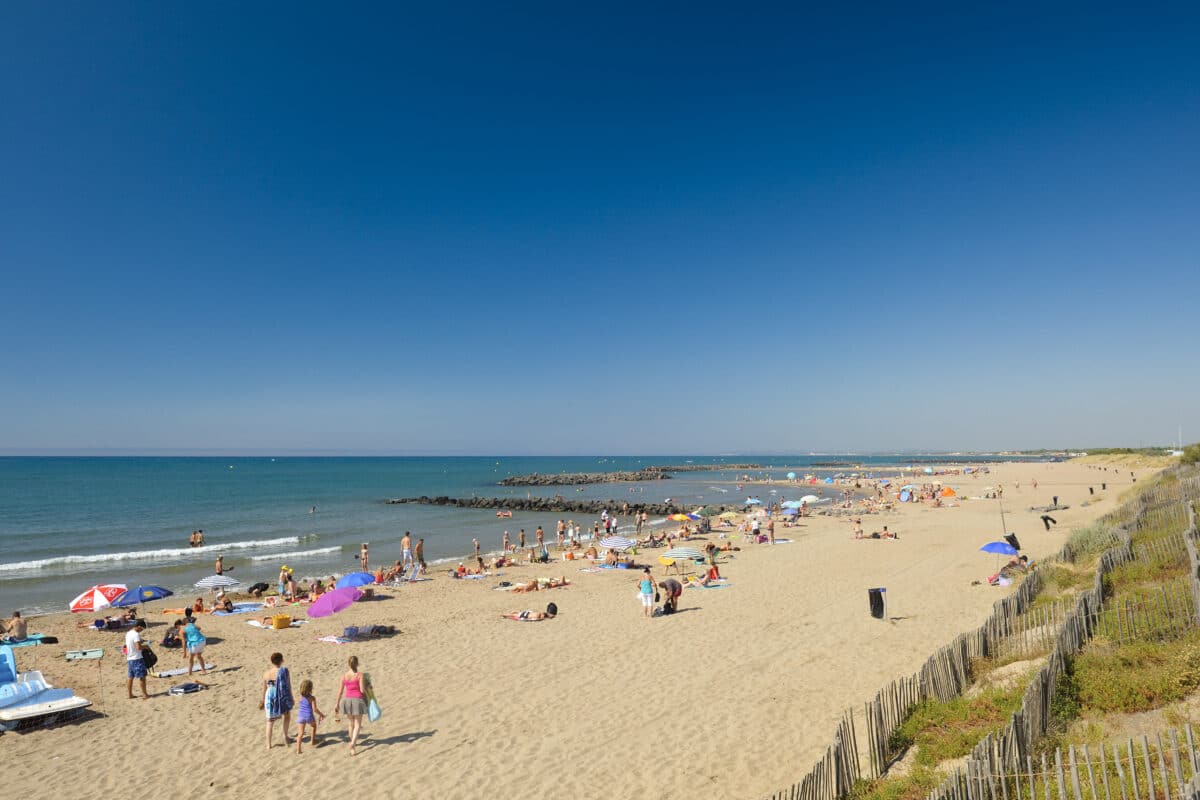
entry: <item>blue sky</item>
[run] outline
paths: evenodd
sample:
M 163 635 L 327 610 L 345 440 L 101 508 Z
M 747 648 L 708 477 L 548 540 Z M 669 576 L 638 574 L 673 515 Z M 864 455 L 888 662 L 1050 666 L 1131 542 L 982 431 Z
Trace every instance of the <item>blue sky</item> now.
M 0 452 L 219 451 L 454 453 L 756 452 L 1132 445 L 1200 438 L 1200 365 L 1194 323 L 1200 267 L 1200 13 L 1169 6 L 1132 12 L 1095 6 L 964 9 L 960 4 L 854 7 L 853 13 L 705 5 L 437 4 L 432 8 L 299 3 L 260 9 L 239 4 L 11 4 L 0 11 Z

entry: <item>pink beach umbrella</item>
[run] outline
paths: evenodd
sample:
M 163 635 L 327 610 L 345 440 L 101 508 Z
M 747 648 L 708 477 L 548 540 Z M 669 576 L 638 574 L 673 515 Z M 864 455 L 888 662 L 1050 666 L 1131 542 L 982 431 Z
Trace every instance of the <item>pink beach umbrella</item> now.
M 96 611 L 111 605 L 111 602 L 127 590 L 127 586 L 123 584 L 107 584 L 103 585 L 95 585 L 82 593 L 69 603 L 70 612 L 86 613 Z
M 308 607 L 307 612 L 308 617 L 325 617 L 341 611 L 347 608 L 353 603 L 363 596 L 363 592 L 354 587 L 345 587 L 339 589 L 335 589 L 322 595 Z

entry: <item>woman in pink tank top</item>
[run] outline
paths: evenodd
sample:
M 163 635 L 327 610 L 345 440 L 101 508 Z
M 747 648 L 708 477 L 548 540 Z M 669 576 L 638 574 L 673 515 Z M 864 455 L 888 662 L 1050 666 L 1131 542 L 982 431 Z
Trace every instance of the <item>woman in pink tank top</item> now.
M 342 675 L 335 710 L 338 715 L 346 715 L 349 723 L 349 744 L 351 755 L 356 755 L 355 748 L 363 717 L 367 712 L 366 692 L 363 675 L 358 669 L 358 658 L 352 655 L 349 659 L 349 670 Z M 340 717 L 335 717 L 335 721 L 340 721 Z

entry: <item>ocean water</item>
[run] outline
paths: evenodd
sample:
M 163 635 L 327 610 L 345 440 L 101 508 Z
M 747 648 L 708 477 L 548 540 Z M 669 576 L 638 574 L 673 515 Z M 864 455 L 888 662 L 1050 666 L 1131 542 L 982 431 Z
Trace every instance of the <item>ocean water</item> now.
M 399 541 L 406 530 L 425 538 L 427 562 L 459 561 L 473 551 L 472 538 L 479 538 L 483 552 L 499 551 L 504 529 L 515 539 L 523 527 L 530 542 L 539 524 L 552 544 L 557 515 L 515 512 L 512 519 L 497 520 L 493 511 L 416 505 L 386 505 L 385 498 L 426 495 L 451 497 L 551 495 L 622 502 L 735 503 L 753 490 L 737 491 L 735 471 L 677 473 L 674 479 L 634 484 L 597 484 L 580 487 L 499 487 L 497 481 L 514 474 L 632 470 L 655 464 L 754 462 L 765 466 L 751 477 L 783 480 L 789 470 L 812 472 L 808 465 L 830 457 L 671 457 L 398 457 L 394 458 L 142 457 L 117 458 L 49 457 L 0 457 L 0 614 L 17 608 L 29 613 L 64 610 L 73 596 L 96 583 L 154 584 L 189 596 L 193 582 L 211 574 L 218 553 L 244 585 L 260 580 L 273 583 L 281 564 L 291 565 L 299 576 L 323 576 L 355 570 L 360 543 L 370 542 L 373 567 L 400 558 Z M 902 457 L 853 457 L 862 468 L 884 474 L 888 464 L 904 463 Z M 204 529 L 206 547 L 190 548 L 187 538 L 193 529 Z M 779 485 L 777 499 L 794 499 L 808 491 Z M 575 518 L 587 532 L 594 520 Z

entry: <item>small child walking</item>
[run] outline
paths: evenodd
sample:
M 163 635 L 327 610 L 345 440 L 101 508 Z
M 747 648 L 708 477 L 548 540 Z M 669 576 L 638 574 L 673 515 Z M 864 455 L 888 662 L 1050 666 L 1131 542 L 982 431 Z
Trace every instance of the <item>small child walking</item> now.
M 313 684 L 311 680 L 304 680 L 301 684 L 299 691 L 300 697 L 298 705 L 298 718 L 297 753 L 303 752 L 301 746 L 306 725 L 311 728 L 310 737 L 310 745 L 316 746 L 317 717 L 324 721 L 325 716 L 317 706 L 313 690 Z

